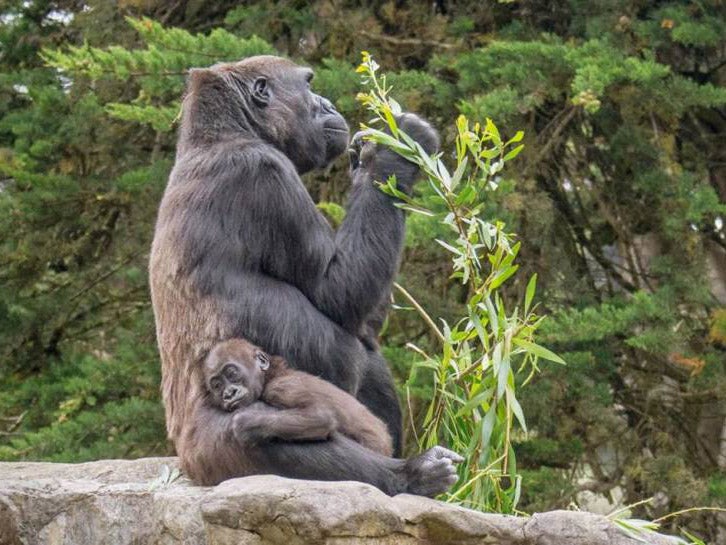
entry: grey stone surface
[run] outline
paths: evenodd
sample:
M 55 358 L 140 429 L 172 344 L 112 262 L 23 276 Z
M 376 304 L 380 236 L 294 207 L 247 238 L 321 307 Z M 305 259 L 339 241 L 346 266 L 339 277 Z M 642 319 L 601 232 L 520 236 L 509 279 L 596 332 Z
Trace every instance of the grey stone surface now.
M 132 461 L 106 460 L 82 464 L 20 463 L 0 463 L 0 545 L 266 545 L 361 544 L 404 545 L 412 544 L 581 545 L 639 545 L 643 543 L 627 536 L 604 517 L 582 512 L 559 511 L 537 514 L 529 518 L 480 513 L 420 497 L 401 495 L 391 498 L 369 485 L 353 482 L 325 482 L 292 480 L 273 476 L 258 476 L 226 481 L 215 487 L 196 487 L 183 477 L 162 485 L 157 480 L 165 467 L 175 468 L 176 458 L 151 458 Z M 672 545 L 676 540 L 662 536 L 655 536 L 645 541 L 654 545 Z

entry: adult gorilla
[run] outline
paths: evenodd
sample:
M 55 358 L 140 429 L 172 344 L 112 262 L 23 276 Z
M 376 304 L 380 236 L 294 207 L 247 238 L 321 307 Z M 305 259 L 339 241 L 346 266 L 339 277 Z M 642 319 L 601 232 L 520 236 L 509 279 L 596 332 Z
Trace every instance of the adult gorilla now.
M 207 404 L 201 365 L 206 354 L 217 341 L 235 337 L 246 338 L 269 353 L 283 356 L 292 366 L 326 379 L 351 393 L 386 422 L 400 454 L 401 416 L 389 370 L 370 339 L 397 269 L 404 235 L 404 214 L 372 182 L 395 174 L 402 190 L 409 191 L 418 168 L 398 156 L 355 138 L 352 148 L 352 188 L 346 219 L 334 233 L 314 205 L 298 175 L 327 165 L 347 148 L 348 127 L 329 101 L 309 91 L 313 72 L 281 58 L 262 56 L 191 72 L 185 100 L 176 159 L 160 209 L 150 261 L 150 282 L 163 370 L 162 390 L 168 431 L 187 473 L 199 483 L 212 484 L 231 477 L 259 473 L 325 480 L 356 480 L 370 483 L 390 494 L 405 492 L 434 496 L 454 483 L 457 455 L 438 446 L 408 461 L 384 457 L 337 433 L 327 441 L 290 443 L 241 434 L 240 420 L 259 429 L 285 413 L 260 403 L 227 414 Z M 406 113 L 399 121 L 403 129 L 430 151 L 437 149 L 437 133 L 416 116 Z

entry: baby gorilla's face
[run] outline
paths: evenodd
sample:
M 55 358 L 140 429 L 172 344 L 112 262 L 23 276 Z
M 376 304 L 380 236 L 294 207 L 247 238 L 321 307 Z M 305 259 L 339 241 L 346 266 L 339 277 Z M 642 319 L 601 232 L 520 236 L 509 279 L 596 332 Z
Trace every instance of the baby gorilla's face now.
M 269 357 L 257 347 L 240 339 L 232 339 L 218 344 L 211 350 L 205 361 L 204 369 L 205 381 L 213 405 L 226 411 L 232 411 L 240 407 L 248 406 L 260 398 L 264 385 L 264 372 L 269 366 Z

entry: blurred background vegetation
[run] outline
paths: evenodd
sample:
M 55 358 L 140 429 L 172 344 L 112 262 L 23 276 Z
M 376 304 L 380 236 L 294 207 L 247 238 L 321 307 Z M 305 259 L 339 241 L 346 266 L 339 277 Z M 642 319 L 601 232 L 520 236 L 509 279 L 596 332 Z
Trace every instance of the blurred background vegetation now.
M 603 512 L 651 496 L 637 514 L 652 518 L 691 506 L 726 506 L 726 7 L 723 1 L 555 0 L 406 2 L 333 0 L 258 2 L 182 0 L 5 0 L 0 3 L 0 460 L 76 461 L 169 454 L 159 396 L 159 367 L 145 271 L 156 211 L 174 155 L 176 121 L 186 69 L 260 53 L 282 54 L 315 68 L 314 90 L 331 98 L 354 128 L 367 115 L 354 100 L 361 84 L 355 70 L 362 49 L 371 51 L 388 75 L 398 101 L 434 122 L 450 150 L 460 112 L 477 122 L 490 116 L 508 138 L 523 129 L 525 149 L 506 171 L 487 205 L 489 218 L 503 219 L 522 241 L 519 275 L 503 290 L 519 298 L 530 275 L 537 272 L 539 311 L 549 314 L 537 341 L 562 354 L 568 366 L 548 366 L 521 395 L 530 433 L 515 440 L 523 482 L 522 511 L 578 506 Z M 433 316 L 460 317 L 467 294 L 450 275 L 450 256 L 435 242 L 443 226 L 412 215 L 400 281 Z M 429 329 L 413 311 L 393 311 L 381 341 L 403 389 L 416 356 L 403 345 L 435 346 Z M 348 189 L 344 157 L 328 171 L 305 177 L 308 189 L 334 221 Z M 708 541 L 726 543 L 726 516 L 700 511 L 666 522 L 667 530 L 684 525 Z M 411 436 L 432 393 L 430 379 L 421 373 L 409 385 L 407 433 Z

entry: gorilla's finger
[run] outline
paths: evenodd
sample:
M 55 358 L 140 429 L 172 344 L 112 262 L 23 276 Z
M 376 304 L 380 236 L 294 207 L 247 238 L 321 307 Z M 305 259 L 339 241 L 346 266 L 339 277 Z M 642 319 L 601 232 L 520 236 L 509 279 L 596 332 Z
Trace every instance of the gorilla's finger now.
M 360 166 L 359 156 L 359 152 L 351 148 L 348 149 L 348 154 L 350 166 L 351 170 L 355 170 Z
M 410 137 L 421 145 L 424 150 L 429 154 L 433 154 L 439 150 L 440 142 L 437 131 L 426 121 L 415 114 L 409 113 L 404 113 L 397 117 L 397 123 L 400 129 L 406 133 Z
M 462 456 L 455 452 L 440 446 L 434 446 L 429 451 L 436 459 L 440 459 L 445 458 L 451 460 L 452 463 L 460 463 L 466 461 Z
M 360 149 L 367 141 L 364 139 L 368 136 L 372 134 L 372 130 L 360 130 L 354 134 L 352 138 L 350 143 L 349 148 Z

